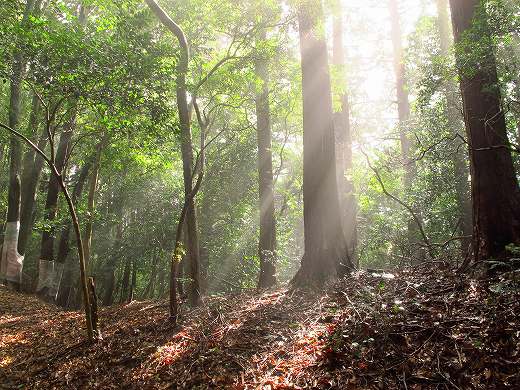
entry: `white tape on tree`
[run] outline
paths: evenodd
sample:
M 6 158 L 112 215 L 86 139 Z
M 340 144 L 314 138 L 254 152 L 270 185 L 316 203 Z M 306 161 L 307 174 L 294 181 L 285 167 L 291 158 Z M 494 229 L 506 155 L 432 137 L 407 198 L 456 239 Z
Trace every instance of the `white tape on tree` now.
M 1 256 L 0 277 L 12 282 L 21 283 L 24 256 L 20 255 L 17 250 L 20 227 L 20 221 L 10 222 L 6 223 L 5 233 Z

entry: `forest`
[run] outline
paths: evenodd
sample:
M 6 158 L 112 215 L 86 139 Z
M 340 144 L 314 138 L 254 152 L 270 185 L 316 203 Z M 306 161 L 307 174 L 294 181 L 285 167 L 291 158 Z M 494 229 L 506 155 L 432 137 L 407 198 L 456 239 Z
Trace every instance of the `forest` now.
M 445 389 L 520 389 L 520 0 L 0 0 L 0 389 Z

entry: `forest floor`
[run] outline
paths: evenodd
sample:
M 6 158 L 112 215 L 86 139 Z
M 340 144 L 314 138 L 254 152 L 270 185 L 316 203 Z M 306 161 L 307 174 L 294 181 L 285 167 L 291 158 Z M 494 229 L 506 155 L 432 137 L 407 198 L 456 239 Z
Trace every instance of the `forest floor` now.
M 100 315 L 103 339 L 92 345 L 85 343 L 82 314 L 78 312 L 63 312 L 31 296 L 13 293 L 0 287 L 0 389 L 24 388 L 43 389 L 53 388 L 204 389 L 395 389 L 485 389 L 520 388 L 520 273 L 510 272 L 483 281 L 456 275 L 437 264 L 428 264 L 421 269 L 404 269 L 391 274 L 359 272 L 328 287 L 320 294 L 289 290 L 282 288 L 262 293 L 247 293 L 207 298 L 203 306 L 192 311 L 183 311 L 179 327 L 175 328 L 167 321 L 168 302 L 138 302 L 102 309 Z

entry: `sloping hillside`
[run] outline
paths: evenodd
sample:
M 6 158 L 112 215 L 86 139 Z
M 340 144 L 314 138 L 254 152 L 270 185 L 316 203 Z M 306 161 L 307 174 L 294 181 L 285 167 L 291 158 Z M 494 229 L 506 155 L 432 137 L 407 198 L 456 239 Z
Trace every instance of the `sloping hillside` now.
M 173 328 L 167 320 L 167 302 L 139 302 L 103 309 L 101 316 L 103 339 L 93 346 L 84 343 L 81 313 L 60 311 L 31 296 L 13 293 L 4 288 L 0 289 L 0 388 L 74 388 L 283 389 L 313 388 L 358 389 L 405 389 L 452 388 L 467 389 L 520 388 L 520 343 L 518 274 L 510 273 L 488 280 L 475 281 L 439 270 L 438 264 L 430 265 L 436 273 L 417 270 L 404 270 L 391 274 L 362 272 L 328 287 L 323 294 L 278 289 L 260 294 L 251 293 L 206 299 L 204 306 L 192 311 L 184 311 L 179 328 Z

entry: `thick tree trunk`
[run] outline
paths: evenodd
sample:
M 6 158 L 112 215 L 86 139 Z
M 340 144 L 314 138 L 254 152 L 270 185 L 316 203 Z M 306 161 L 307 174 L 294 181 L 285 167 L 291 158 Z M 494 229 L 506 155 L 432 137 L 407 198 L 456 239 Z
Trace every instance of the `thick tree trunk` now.
M 255 69 L 257 77 L 261 80 L 262 85 L 255 97 L 257 122 L 258 166 L 260 230 L 259 245 L 260 272 L 258 284 L 258 288 L 267 288 L 276 284 L 276 229 L 273 175 L 271 142 L 272 142 L 269 100 L 269 79 L 268 60 L 263 53 L 257 53 L 258 58 L 255 63 Z M 266 40 L 266 33 L 263 29 L 259 40 Z
M 466 164 L 466 154 L 467 148 L 457 148 L 457 151 L 452 154 L 455 180 L 455 186 L 458 209 L 460 214 L 460 231 L 464 237 L 469 237 L 463 239 L 461 247 L 463 255 L 466 255 L 471 244 L 472 226 L 470 192 L 468 179 L 469 173 Z M 454 138 L 463 128 L 460 100 L 460 91 L 454 81 L 450 79 L 445 81 L 444 85 L 444 89 L 446 97 L 446 113 L 448 122 L 451 132 Z M 441 55 L 447 59 L 450 55 L 449 51 L 452 44 L 452 40 L 450 36 L 450 23 L 448 11 L 448 0 L 437 0 L 438 21 Z
M 179 62 L 176 71 L 176 85 L 177 105 L 179 114 L 181 134 L 181 148 L 183 164 L 183 170 L 185 197 L 189 202 L 186 214 L 187 234 L 188 232 L 187 249 L 190 259 L 189 268 L 190 279 L 187 290 L 189 303 L 193 306 L 199 305 L 201 301 L 200 287 L 199 246 L 199 240 L 197 226 L 197 220 L 195 202 L 195 198 L 190 196 L 193 188 L 193 149 L 191 127 L 190 111 L 188 106 L 187 95 L 186 78 L 188 70 L 189 56 L 189 46 L 185 35 L 183 31 L 158 5 L 154 0 L 145 0 L 147 4 L 164 26 L 168 28 L 176 37 L 179 43 L 181 51 Z
M 21 201 L 20 188 L 21 163 L 22 155 L 21 143 L 16 135 L 11 135 L 10 140 L 10 155 L 9 178 L 8 205 L 4 238 L 0 260 L 0 279 L 4 279 L 13 284 L 15 288 L 18 288 L 21 282 L 23 262 L 23 257 L 18 252 L 18 242 L 20 226 L 20 205 Z M 23 54 L 19 49 L 16 49 L 13 60 L 12 71 L 10 82 L 9 119 L 9 127 L 14 130 L 18 130 L 21 115 L 22 97 L 22 85 L 25 61 Z M 22 21 L 22 27 L 24 29 L 34 8 L 34 0 L 27 0 Z
M 343 228 L 349 257 L 353 262 L 357 264 L 355 253 L 357 245 L 357 204 L 354 191 L 354 185 L 350 175 L 353 166 L 352 147 L 352 139 L 350 119 L 350 110 L 348 94 L 344 91 L 340 97 L 341 105 L 339 111 L 334 113 L 334 123 L 336 147 L 336 165 L 338 180 L 339 198 L 342 215 Z M 341 6 L 338 6 L 333 24 L 333 63 L 344 77 L 346 66 L 343 39 L 343 17 Z M 342 78 L 342 83 L 346 85 L 346 80 Z
M 31 148 L 25 153 L 23 163 L 23 170 L 21 182 L 21 205 L 20 228 L 20 233 L 18 245 L 18 250 L 21 255 L 25 254 L 26 247 L 31 234 L 35 218 L 35 208 L 37 191 L 43 167 L 45 163 L 43 159 Z M 36 133 L 38 117 L 38 113 L 40 109 L 40 103 L 38 98 L 34 95 L 33 100 L 33 106 L 29 122 L 30 128 Z M 48 142 L 46 130 L 42 129 L 37 145 L 40 150 L 44 150 Z
M 458 58 L 458 64 L 467 136 L 470 147 L 470 158 L 473 222 L 473 236 L 472 247 L 474 260 L 505 258 L 510 256 L 506 247 L 510 244 L 520 245 L 520 191 L 515 173 L 507 135 L 505 118 L 501 105 L 501 97 L 498 85 L 498 77 L 493 48 L 490 46 L 484 57 L 480 55 L 477 63 L 468 64 L 465 60 L 462 67 L 462 59 Z M 479 24 L 479 31 L 486 31 L 486 18 L 480 0 L 450 0 L 455 41 L 458 45 L 466 34 L 471 34 L 470 39 L 487 38 L 480 36 L 474 36 L 471 31 L 474 22 Z M 467 45 L 460 50 L 472 50 Z
M 353 267 L 348 258 L 344 234 L 342 228 L 337 182 L 333 117 L 327 47 L 322 28 L 323 16 L 321 0 L 306 0 L 300 6 L 298 13 L 302 72 L 304 146 L 304 169 L 303 176 L 305 251 L 300 268 L 292 282 L 297 286 L 305 286 L 309 284 L 321 284 L 337 276 L 337 263 L 349 268 Z

